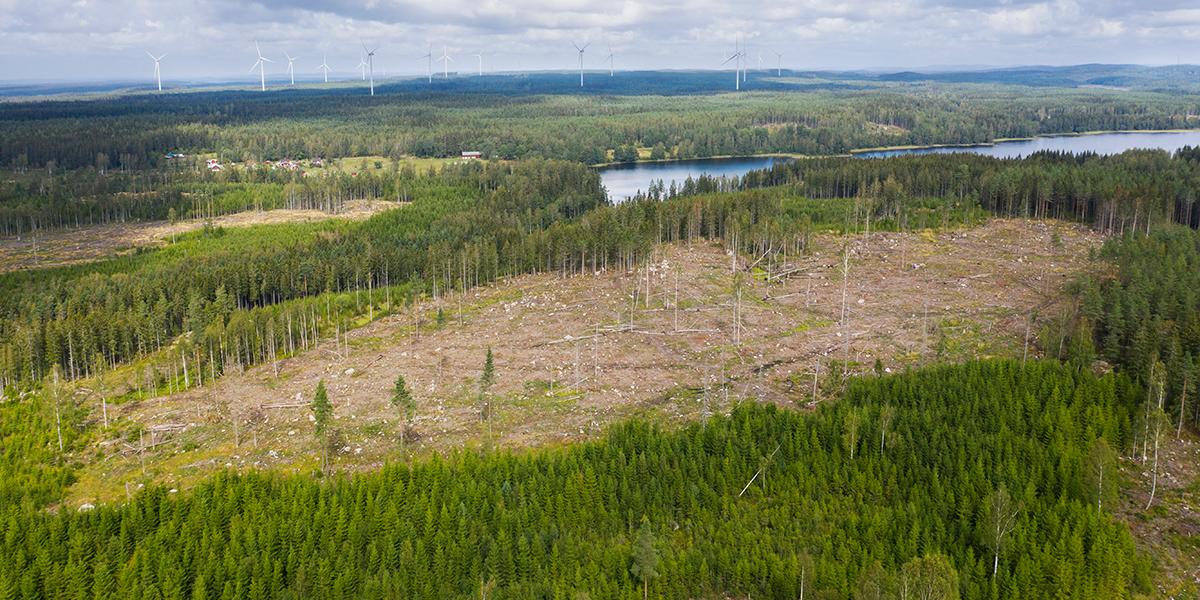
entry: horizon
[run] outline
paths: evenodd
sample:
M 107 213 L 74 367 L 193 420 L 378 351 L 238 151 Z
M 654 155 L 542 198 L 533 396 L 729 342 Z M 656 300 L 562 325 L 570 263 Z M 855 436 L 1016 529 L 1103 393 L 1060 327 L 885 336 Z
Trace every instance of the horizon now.
M 1089 67 L 1108 68 L 1162 69 L 1174 67 L 1197 68 L 1200 64 L 1186 63 L 1153 64 L 1139 63 L 1104 63 L 1091 62 L 1063 64 L 965 65 L 931 65 L 830 69 L 781 67 L 785 77 L 789 74 L 863 75 L 869 77 L 880 77 L 910 73 L 932 77 L 953 74 L 977 74 L 1016 71 L 1059 71 Z M 0 90 L 25 86 L 69 87 L 74 86 L 113 86 L 112 91 L 153 91 L 155 81 L 152 72 L 149 77 L 129 76 L 110 76 L 55 78 L 0 79 Z M 211 87 L 214 92 L 229 85 L 234 92 L 242 86 L 258 85 L 260 77 L 251 73 L 232 75 L 199 75 L 184 77 L 171 77 L 163 73 L 163 92 L 192 90 L 203 91 Z M 645 68 L 613 69 L 616 74 L 707 74 L 732 72 L 732 68 Z M 558 74 L 575 77 L 580 69 L 561 67 L 517 70 L 485 70 L 482 76 L 501 77 Z M 428 72 L 405 71 L 401 72 L 375 72 L 374 78 L 377 85 L 386 82 L 392 83 L 426 79 Z M 357 71 L 341 71 L 330 69 L 328 84 L 343 88 L 352 83 L 367 84 Z M 275 90 L 286 89 L 289 77 L 286 68 L 266 72 L 266 83 L 276 85 Z M 295 77 L 296 85 L 308 86 L 325 83 L 320 73 L 308 73 L 297 70 Z M 467 80 L 479 76 L 477 71 L 469 69 L 450 69 L 450 79 Z M 748 68 L 750 74 L 775 77 L 776 67 Z M 584 67 L 585 74 L 608 74 L 608 67 Z M 433 73 L 434 85 L 444 77 L 436 68 Z
M 572 43 L 591 43 L 584 66 L 600 70 L 611 45 L 617 70 L 717 70 L 738 44 L 745 52 L 750 67 L 824 71 L 860 71 L 998 69 L 1047 64 L 1045 57 L 1053 56 L 1052 66 L 1091 64 L 1172 65 L 1182 63 L 1200 43 L 1200 11 L 1171 0 L 1133 6 L 1112 2 L 1087 7 L 1074 0 L 1016 0 L 991 6 L 968 0 L 913 0 L 899 4 L 877 0 L 778 7 L 761 1 L 733 7 L 709 0 L 629 1 L 609 6 L 527 0 L 503 4 L 450 1 L 430 8 L 403 0 L 287 4 L 274 0 L 241 3 L 219 0 L 201 5 L 172 1 L 145 3 L 135 0 L 115 0 L 101 4 L 87 0 L 0 0 L 0 53 L 11 59 L 0 69 L 0 82 L 142 80 L 153 76 L 153 64 L 145 53 L 164 54 L 163 76 L 165 80 L 231 79 L 248 72 L 257 41 L 277 74 L 285 71 L 284 52 L 297 56 L 296 74 L 315 75 L 323 54 L 329 55 L 334 72 L 354 74 L 364 43 L 380 49 L 375 68 L 397 76 L 425 74 L 427 49 L 446 46 L 460 72 L 478 71 L 474 53 L 483 51 L 485 72 L 528 72 L 574 70 L 578 64 Z

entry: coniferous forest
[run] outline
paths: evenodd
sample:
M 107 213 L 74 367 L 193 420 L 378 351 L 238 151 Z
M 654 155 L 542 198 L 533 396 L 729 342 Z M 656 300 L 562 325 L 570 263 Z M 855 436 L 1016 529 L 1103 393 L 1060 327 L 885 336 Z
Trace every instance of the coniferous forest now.
M 1200 149 L 1132 150 L 1118 154 L 1040 152 L 1021 159 L 947 153 L 866 160 L 847 153 L 866 147 L 989 142 L 998 138 L 1098 130 L 1190 128 L 1200 104 L 1183 88 L 1138 83 L 1133 90 L 1086 89 L 1009 74 L 1014 79 L 905 81 L 897 75 L 830 74 L 801 89 L 781 80 L 742 96 L 716 92 L 709 74 L 666 73 L 574 94 L 546 78 L 512 79 L 488 93 L 465 83 L 430 93 L 401 82 L 373 97 L 307 89 L 263 95 L 227 90 L 12 101 L 0 104 L 0 261 L 28 242 L 103 228 L 187 225 L 169 237 L 88 259 L 0 267 L 0 600 L 68 598 L 224 599 L 247 598 L 715 598 L 939 599 L 1184 597 L 1198 588 L 1157 550 L 1165 543 L 1185 558 L 1196 546 L 1183 510 L 1196 484 L 1161 490 L 1170 451 L 1178 467 L 1200 428 L 1200 210 Z M 609 332 L 668 336 L 634 327 L 634 314 L 721 310 L 723 329 L 673 329 L 669 335 L 738 332 L 702 349 L 722 373 L 719 386 L 697 381 L 678 394 L 726 404 L 697 418 L 664 418 L 666 397 L 636 398 L 636 410 L 608 412 L 586 435 L 574 420 L 560 443 L 527 447 L 491 437 L 497 379 L 522 380 L 522 368 L 490 344 L 467 375 L 443 358 L 439 374 L 460 396 L 438 398 L 403 374 L 374 401 L 401 419 L 372 423 L 395 448 L 383 461 L 340 471 L 329 465 L 350 415 L 340 385 L 357 375 L 324 365 L 311 392 L 274 408 L 295 411 L 284 426 L 319 457 L 290 469 L 221 467 L 176 489 L 145 473 L 216 463 L 248 444 L 235 418 L 219 443 L 161 441 L 127 415 L 149 406 L 180 429 L 225 426 L 201 421 L 199 406 L 223 403 L 221 383 L 250 377 L 286 381 L 288 361 L 370 347 L 374 365 L 408 351 L 411 337 L 444 333 L 487 306 L 461 307 L 469 292 L 495 288 L 534 304 L 510 287 L 535 277 L 597 281 L 616 273 L 633 282 L 631 311 L 603 317 Z M 894 333 L 857 330 L 849 281 L 875 252 L 906 283 L 932 260 L 907 253 L 906 239 L 943 247 L 995 221 L 1053 229 L 1053 252 L 1064 248 L 1059 231 L 1097 241 L 1073 258 L 1086 266 L 1051 282 L 1016 281 L 1040 294 L 1024 314 L 999 309 L 986 333 L 1002 340 L 964 361 L 911 350 L 905 362 L 851 356 L 849 340 Z M 742 304 L 771 307 L 781 281 L 822 270 L 816 285 L 841 287 L 841 304 L 790 317 L 788 336 L 834 327 L 845 342 L 767 386 L 786 387 L 790 402 L 768 400 L 725 378 L 726 357 L 782 337 L 742 338 Z M 740 176 L 653 183 L 625 202 L 609 199 L 596 164 L 769 153 L 789 158 Z M 664 247 L 719 253 L 722 270 L 683 275 L 729 285 L 719 298 L 679 299 L 679 270 L 672 300 L 651 299 L 650 272 L 666 265 Z M 422 417 L 465 412 L 478 445 L 435 446 Z M 123 466 L 142 475 L 112 500 L 82 485 Z M 943 301 L 936 288 L 928 297 L 917 340 L 968 327 L 948 320 L 929 326 L 928 305 Z M 303 212 L 303 218 L 223 227 L 222 216 Z M 556 381 L 519 381 L 545 398 L 581 401 L 585 388 L 555 392 Z M 1180 519 L 1169 542 L 1144 537 L 1151 519 Z M 992 274 L 963 270 L 944 277 L 959 289 Z M 351 339 L 350 335 L 392 321 L 402 334 Z M 362 218 L 343 218 L 362 203 L 385 206 Z M 198 405 L 194 413 L 161 402 L 179 398 Z M 558 303 L 545 317 L 581 308 Z M 548 345 L 574 341 L 556 330 Z M 469 149 L 483 160 L 455 159 Z
M 1146 583 L 1147 566 L 1135 556 L 1129 532 L 1096 506 L 1098 491 L 1087 475 L 1094 448 L 1129 444 L 1139 392 L 1124 376 L 1098 377 L 1053 363 L 970 364 L 854 382 L 840 402 L 806 415 L 746 404 L 728 415 L 672 433 L 639 422 L 618 427 L 597 442 L 566 449 L 513 455 L 460 453 L 411 466 L 391 466 L 377 474 L 327 482 L 260 474 L 219 476 L 178 500 L 157 489 L 120 508 L 101 508 L 85 514 L 19 514 L 6 517 L 0 587 L 7 597 L 475 597 L 484 587 L 497 597 L 559 597 L 584 592 L 597 597 L 637 597 L 642 583 L 632 572 L 644 531 L 656 566 L 644 576 L 655 596 L 694 597 L 729 590 L 752 596 L 856 595 L 871 585 L 887 591 L 928 586 L 944 597 L 1119 597 Z

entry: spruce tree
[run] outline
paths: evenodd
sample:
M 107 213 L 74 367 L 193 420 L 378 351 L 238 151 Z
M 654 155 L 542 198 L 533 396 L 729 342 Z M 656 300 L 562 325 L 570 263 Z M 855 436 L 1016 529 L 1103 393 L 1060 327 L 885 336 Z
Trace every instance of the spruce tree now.
M 322 465 L 321 470 L 323 474 L 327 466 L 328 454 L 328 423 L 333 409 L 328 397 L 324 383 L 322 378 L 318 383 L 310 408 L 314 417 L 314 432 L 321 444 L 322 454 Z
M 634 548 L 631 573 L 642 580 L 644 599 L 648 597 L 648 581 L 659 576 L 657 570 L 660 560 L 658 553 L 655 547 L 655 541 L 648 517 L 643 516 Z
M 407 387 L 406 382 L 403 375 L 398 375 L 394 385 L 391 401 L 392 405 L 400 411 L 403 424 L 403 428 L 400 434 L 401 446 L 403 450 L 405 440 L 408 435 L 408 430 L 411 426 L 411 422 L 415 415 L 416 405 L 415 400 Z

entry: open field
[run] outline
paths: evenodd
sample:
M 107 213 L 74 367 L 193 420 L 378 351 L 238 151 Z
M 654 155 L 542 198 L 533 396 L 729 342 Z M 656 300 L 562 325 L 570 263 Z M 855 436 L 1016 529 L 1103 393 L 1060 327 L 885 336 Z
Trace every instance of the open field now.
M 382 156 L 358 156 L 332 159 L 330 167 L 309 169 L 319 173 L 332 168 L 348 172 L 356 172 L 392 168 L 393 159 Z M 431 170 L 439 170 L 447 164 L 462 162 L 462 158 L 437 158 L 415 157 L 408 156 L 394 160 L 398 168 L 411 168 L 418 172 L 425 172 Z
M 100 260 L 132 252 L 138 248 L 161 246 L 170 242 L 170 237 L 198 229 L 204 226 L 206 221 L 197 219 L 171 223 L 164 221 L 155 221 L 97 225 L 76 229 L 56 229 L 18 236 L 0 237 L 0 272 L 78 264 Z M 379 200 L 369 201 L 351 201 L 346 203 L 346 210 L 335 214 L 313 209 L 299 210 L 284 209 L 265 211 L 251 211 L 219 216 L 208 222 L 221 227 L 235 227 L 292 222 L 309 222 L 334 218 L 356 220 L 366 219 L 373 214 L 399 206 L 396 202 Z
M 739 309 L 729 255 L 719 245 L 665 246 L 647 269 L 562 278 L 552 274 L 524 276 L 420 306 L 419 312 L 387 316 L 291 359 L 250 369 L 198 390 L 110 407 L 117 420 L 71 493 L 71 503 L 120 498 L 126 483 L 156 482 L 181 488 L 223 467 L 311 471 L 318 457 L 307 404 L 319 378 L 327 383 L 342 444 L 331 460 L 337 471 L 372 469 L 399 457 L 396 411 L 387 403 L 395 376 L 403 374 L 417 399 L 416 440 L 409 448 L 419 453 L 490 444 L 513 446 L 556 443 L 595 436 L 609 423 L 637 414 L 669 422 L 703 417 L 741 398 L 801 407 L 835 396 L 841 379 L 827 374 L 845 364 L 851 371 L 895 370 L 932 362 L 991 356 L 1021 356 L 1029 311 L 1057 302 L 1069 277 L 1090 265 L 1086 257 L 1102 238 L 1075 225 L 996 219 L 978 228 L 942 233 L 882 233 L 850 239 L 819 235 L 812 252 L 773 270 L 792 274 L 772 282 L 738 258 L 738 276 L 743 282 Z M 481 424 L 476 383 L 488 346 L 495 352 L 497 378 L 490 426 Z M 139 457 L 136 425 L 163 432 L 149 441 L 155 445 Z M 843 279 L 842 244 L 850 248 L 849 279 Z M 841 321 L 843 288 L 848 316 Z

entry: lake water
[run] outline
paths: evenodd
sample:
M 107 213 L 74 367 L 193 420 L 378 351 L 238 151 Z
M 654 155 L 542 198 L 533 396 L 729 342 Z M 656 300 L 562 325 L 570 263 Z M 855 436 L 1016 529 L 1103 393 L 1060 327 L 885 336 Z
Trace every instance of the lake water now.
M 1093 152 L 1103 155 L 1117 154 L 1132 149 L 1162 149 L 1172 152 L 1186 146 L 1200 146 L 1200 131 L 1180 132 L 1149 132 L 1107 133 L 1090 135 L 1038 137 L 1030 140 L 1006 141 L 987 146 L 952 146 L 866 152 L 854 154 L 860 158 L 880 158 L 903 155 L 928 154 L 970 153 L 1001 158 L 1022 158 L 1038 151 Z
M 688 177 L 697 178 L 703 174 L 715 177 L 741 176 L 749 171 L 768 168 L 778 161 L 787 161 L 792 159 L 776 157 L 740 157 L 738 158 L 723 158 L 622 164 L 598 169 L 602 183 L 608 191 L 610 199 L 616 202 L 622 201 L 641 191 L 646 191 L 651 183 L 661 180 L 668 189 L 672 181 L 681 186 Z
M 1108 133 L 1089 135 L 1040 137 L 1029 140 L 1007 141 L 988 146 L 950 146 L 855 153 L 858 158 L 879 158 L 915 154 L 971 153 L 1002 158 L 1021 158 L 1039 151 L 1048 150 L 1080 153 L 1089 151 L 1104 155 L 1118 154 L 1131 149 L 1161 149 L 1173 152 L 1185 146 L 1200 146 L 1200 130 L 1181 132 L 1144 132 Z M 696 178 L 703 174 L 716 177 L 744 175 L 748 171 L 768 168 L 775 163 L 793 160 L 779 157 L 740 157 L 622 164 L 598 169 L 603 183 L 613 201 L 620 202 L 640 191 L 646 191 L 651 183 L 660 180 L 669 188 L 672 181 L 680 185 L 689 177 Z

